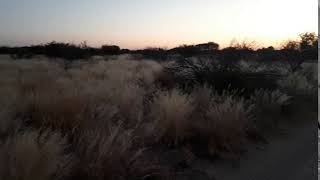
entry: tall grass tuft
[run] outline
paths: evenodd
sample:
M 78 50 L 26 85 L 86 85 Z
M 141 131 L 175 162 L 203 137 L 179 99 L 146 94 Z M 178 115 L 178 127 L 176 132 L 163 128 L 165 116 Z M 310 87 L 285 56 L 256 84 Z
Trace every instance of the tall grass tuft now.
M 287 105 L 289 105 L 291 97 L 284 93 L 279 90 L 272 91 L 260 89 L 261 90 L 257 90 L 251 95 L 250 99 L 251 103 L 255 104 L 254 112 L 256 117 L 255 119 L 255 123 L 254 125 L 261 130 L 265 128 L 275 127 L 279 118 L 281 118 L 282 108 Z
M 298 70 L 297 71 L 288 73 L 286 77 L 278 81 L 279 87 L 286 92 L 291 95 L 302 96 L 310 96 L 315 97 L 317 93 L 317 78 L 318 74 L 317 70 L 317 66 L 314 62 L 309 64 L 305 64 Z
M 233 154 L 239 152 L 241 145 L 245 142 L 246 138 L 246 132 L 247 128 L 250 118 L 252 118 L 251 114 L 253 105 L 247 106 L 244 100 L 242 99 L 237 100 L 231 97 L 227 97 L 223 102 L 211 104 L 206 115 L 201 131 L 202 135 L 208 139 L 208 152 L 212 155 L 224 155 L 225 153 L 229 153 Z
M 157 138 L 168 141 L 169 144 L 174 144 L 176 145 L 185 139 L 190 136 L 191 121 L 191 114 L 193 110 L 193 107 L 190 100 L 187 95 L 184 94 L 178 90 L 174 89 L 169 92 L 160 92 L 158 96 L 155 98 L 154 102 L 151 107 L 151 116 L 155 121 L 155 125 L 157 133 Z
M 1 179 L 12 180 L 54 180 L 62 178 L 67 175 L 71 167 L 71 156 L 66 154 L 65 155 L 66 145 L 66 139 L 62 137 L 59 133 L 51 132 L 29 131 L 24 132 L 15 134 L 15 136 L 7 139 L 0 147 L 0 173 Z
M 142 156 L 144 151 L 144 148 L 134 147 L 134 138 L 131 130 L 125 130 L 119 126 L 114 126 L 107 129 L 88 130 L 82 133 L 78 138 L 75 145 L 75 149 L 78 160 L 76 167 L 75 177 L 79 178 L 84 177 L 90 179 L 118 179 L 124 179 L 141 178 L 145 176 L 151 176 L 155 175 L 159 167 L 152 164 L 152 162 L 145 162 Z

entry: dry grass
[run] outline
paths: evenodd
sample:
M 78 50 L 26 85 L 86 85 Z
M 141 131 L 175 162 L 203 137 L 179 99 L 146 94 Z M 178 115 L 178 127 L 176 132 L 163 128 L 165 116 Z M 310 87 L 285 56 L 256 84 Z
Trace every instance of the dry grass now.
M 311 94 L 313 93 L 315 89 L 313 85 L 309 83 L 306 76 L 304 76 L 297 72 L 293 73 L 292 73 L 287 76 L 286 79 L 280 81 L 279 84 L 281 88 L 285 90 L 291 94 L 307 94 L 305 95 Z
M 276 127 L 277 124 L 279 119 L 281 119 L 282 112 L 282 108 L 285 106 L 290 104 L 290 99 L 292 98 L 279 90 L 272 91 L 266 90 L 260 89 L 262 90 L 257 90 L 251 95 L 250 99 L 251 103 L 255 104 L 254 113 L 256 117 L 254 122 L 253 122 L 252 126 L 256 128 L 261 132 L 264 129 L 272 128 Z
M 316 96 L 317 92 L 317 78 L 318 74 L 317 69 L 317 64 L 313 63 L 309 63 L 311 64 L 305 64 L 299 71 L 288 73 L 286 77 L 278 82 L 280 88 L 287 92 L 287 93 L 291 95 L 306 96 Z
M 213 89 L 210 87 L 205 85 L 205 86 L 200 87 L 196 87 L 192 92 L 190 98 L 192 99 L 192 103 L 195 107 L 195 113 L 202 113 L 207 111 L 211 103 L 213 95 L 214 95 Z
M 155 121 L 155 126 L 157 133 L 158 138 L 163 140 L 164 139 L 170 143 L 174 143 L 176 145 L 185 139 L 190 136 L 191 124 L 191 115 L 193 111 L 193 107 L 190 100 L 186 94 L 182 94 L 179 90 L 175 89 L 169 92 L 160 92 L 154 101 L 152 105 L 151 112 L 151 116 Z
M 251 117 L 252 106 L 246 107 L 243 99 L 237 100 L 230 97 L 221 103 L 213 103 L 206 114 L 206 119 L 204 119 L 203 125 L 200 131 L 203 135 L 203 136 L 208 138 L 208 152 L 212 155 L 223 155 L 225 152 L 230 153 L 236 153 L 245 141 L 246 137 L 246 129 L 249 121 Z
M 278 113 L 282 106 L 288 102 L 289 97 L 279 91 L 256 91 L 251 97 L 250 101 L 246 101 L 240 97 L 241 91 L 226 89 L 219 92 L 208 86 L 199 87 L 187 94 L 175 88 L 176 83 L 163 67 L 176 65 L 170 62 L 166 65 L 151 61 L 141 60 L 137 61 L 126 57 L 97 57 L 90 61 L 76 61 L 70 64 L 70 68 L 65 70 L 63 60 L 52 61 L 41 56 L 36 59 L 12 61 L 8 59 L 0 60 L 0 142 L 4 142 L 0 147 L 0 176 L 7 180 L 55 179 L 68 175 L 70 169 L 72 174 L 64 179 L 139 179 L 159 177 L 163 171 L 144 150 L 146 145 L 153 147 L 156 143 L 166 148 L 168 144 L 177 146 L 192 143 L 194 139 L 205 142 L 209 153 L 215 155 L 235 154 L 242 148 L 245 141 L 248 127 L 252 126 L 252 113 L 259 114 Z M 305 90 L 310 92 L 309 84 L 296 85 L 313 76 L 305 72 L 289 75 L 281 87 L 297 91 Z M 177 72 L 179 77 L 196 78 L 191 72 L 193 66 Z M 206 69 L 207 64 L 198 62 L 194 67 L 201 72 Z M 67 166 L 71 158 L 65 154 L 67 142 L 69 145 L 67 149 L 73 156 L 73 166 Z M 158 90 L 159 86 L 167 89 Z M 30 127 L 36 130 L 30 131 Z M 256 105 L 254 109 L 252 104 Z
M 65 139 L 61 137 L 59 133 L 47 132 L 40 133 L 39 131 L 28 131 L 21 133 L 17 133 L 14 137 L 10 138 L 0 146 L 0 175 L 2 179 L 11 180 L 50 180 L 62 178 L 64 176 L 69 172 L 70 168 L 71 156 L 65 154 L 66 144 Z
M 1 97 L 1 138 L 7 138 L 5 148 L 0 152 L 11 153 L 18 146 L 30 146 L 26 153 L 36 160 L 37 153 L 42 153 L 43 157 L 55 155 L 47 149 L 41 150 L 47 147 L 56 151 L 51 143 L 66 143 L 65 139 L 58 140 L 55 134 L 42 136 L 37 132 L 27 132 L 12 138 L 8 135 L 15 133 L 23 122 L 21 132 L 28 126 L 40 129 L 49 129 L 60 132 L 67 136 L 72 148 L 71 149 L 77 156 L 79 160 L 73 159 L 77 166 L 72 169 L 72 176 L 79 176 L 84 175 L 91 179 L 128 179 L 149 176 L 159 176 L 159 167 L 147 158 L 142 156 L 142 147 L 133 147 L 134 136 L 132 131 L 141 124 L 143 117 L 145 94 L 146 90 L 152 89 L 157 73 L 162 70 L 162 66 L 155 62 L 124 60 L 103 61 L 99 60 L 92 63 L 77 62 L 73 64 L 69 70 L 65 71 L 63 67 L 48 60 L 30 60 L 28 61 L 0 61 L 0 68 L 6 69 L 0 73 L 4 79 L 0 79 L 2 85 L 0 89 Z M 50 175 L 39 172 L 39 179 L 50 179 L 64 172 L 54 172 Z M 30 179 L 34 172 L 16 178 Z M 2 169 L 8 176 L 13 177 L 9 169 Z M 36 164 L 30 171 L 35 171 L 38 167 L 39 171 L 44 171 Z M 38 140 L 43 141 L 41 146 L 37 147 Z M 30 166 L 30 164 L 18 160 L 23 165 Z M 16 119 L 21 111 L 22 119 Z M 43 168 L 51 169 L 44 164 Z M 121 128 L 116 124 L 123 124 Z M 33 163 L 43 163 L 39 161 Z
M 260 89 L 261 90 L 256 90 L 254 93 L 251 97 L 251 101 L 256 105 L 255 108 L 259 113 L 270 114 L 279 114 L 281 111 L 281 107 L 290 103 L 289 100 L 292 98 L 279 90 L 272 91 Z
M 130 134 L 125 133 L 120 131 L 120 127 L 116 128 L 112 129 L 107 132 L 101 130 L 103 129 L 97 131 L 91 130 L 84 132 L 80 135 L 78 142 L 76 146 L 76 153 L 79 159 L 79 172 L 76 173 L 82 175 L 82 174 L 88 178 L 101 179 L 115 179 L 118 175 L 121 180 L 120 176 L 125 176 L 126 172 L 126 163 L 130 160 L 128 159 L 132 154 L 130 152 L 132 144 L 132 140 Z
M 26 97 L 29 108 L 29 112 L 32 121 L 37 127 L 44 126 L 65 131 L 78 128 L 80 126 L 86 126 L 92 121 L 100 120 L 106 116 L 110 118 L 111 114 L 117 114 L 117 120 L 125 121 L 128 126 L 133 126 L 140 122 L 142 118 L 144 94 L 145 94 L 145 87 L 139 84 L 140 80 L 147 76 L 152 75 L 152 72 L 147 72 L 146 67 L 142 68 L 138 62 L 132 61 L 123 61 L 118 62 L 114 61 L 103 62 L 99 62 L 95 64 L 87 64 L 83 65 L 82 69 L 72 69 L 68 72 L 64 72 L 60 75 L 50 75 L 42 71 L 38 71 L 27 73 L 17 85 L 19 91 Z M 143 62 L 141 66 L 158 66 L 151 63 Z
M 152 85 L 156 78 L 156 74 L 162 70 L 162 66 L 156 62 L 125 60 L 99 61 L 92 63 L 86 63 L 80 62 L 68 71 L 64 70 L 62 65 L 46 60 L 21 60 L 17 61 L 3 60 L 0 63 L 0 69 L 5 69 L 1 73 L 0 85 L 3 85 L 1 91 L 11 91 L 19 96 L 20 104 L 27 104 L 26 110 L 31 118 L 31 122 L 37 127 L 44 126 L 55 129 L 66 131 L 77 128 L 80 126 L 88 125 L 89 121 L 94 121 L 117 114 L 117 118 L 129 125 L 134 125 L 141 121 L 143 109 L 143 103 L 146 87 Z M 11 105 L 5 104 L 2 109 L 10 109 L 10 111 L 17 112 Z M 2 112 L 1 116 L 14 116 L 9 112 Z M 10 104 L 13 104 L 14 100 L 10 98 Z M 2 123 L 9 122 L 3 120 Z M 4 98 L 6 92 L 3 92 Z
M 16 89 L 16 88 L 8 86 L 6 86 L 0 88 L 0 138 L 6 136 L 15 132 L 19 127 L 22 122 L 18 120 L 22 117 L 20 117 L 23 113 L 25 111 L 26 107 L 25 103 L 22 101 L 22 97 Z
M 90 130 L 83 132 L 78 139 L 75 147 L 77 156 L 79 159 L 76 171 L 76 178 L 93 179 L 111 179 L 132 179 L 137 178 L 137 179 L 149 176 L 153 177 L 159 176 L 156 172 L 160 170 L 160 167 L 153 164 L 154 162 L 144 158 L 143 155 L 144 149 L 142 148 L 134 147 L 134 137 L 131 131 L 125 130 L 119 126 L 115 127 L 112 127 L 108 129 Z

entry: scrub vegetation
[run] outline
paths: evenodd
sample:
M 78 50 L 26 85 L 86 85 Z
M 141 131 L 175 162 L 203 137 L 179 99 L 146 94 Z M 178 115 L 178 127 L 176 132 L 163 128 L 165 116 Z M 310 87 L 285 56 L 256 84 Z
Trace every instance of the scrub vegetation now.
M 120 49 L 113 46 L 105 46 L 94 56 L 78 59 L 77 52 L 95 52 L 84 44 L 80 47 L 74 46 L 64 49 L 61 44 L 53 43 L 38 48 L 42 55 L 38 55 L 26 47 L 24 52 L 17 54 L 11 49 L 12 55 L 0 55 L 0 177 L 9 180 L 61 180 L 148 179 L 175 179 L 196 157 L 213 158 L 236 158 L 245 152 L 248 143 L 258 142 L 260 137 L 266 138 L 264 132 L 275 128 L 291 114 L 295 111 L 294 105 L 302 101 L 317 106 L 316 101 L 309 101 L 317 97 L 317 64 L 312 60 L 315 46 L 315 39 L 305 38 L 313 35 L 308 33 L 301 36 L 301 42 L 289 42 L 281 51 L 270 48 L 254 50 L 244 43 L 220 50 L 218 44 L 212 43 L 195 46 L 182 46 L 172 50 L 151 49 L 122 54 Z M 180 57 L 169 56 L 168 52 L 176 52 Z M 64 51 L 75 55 L 64 57 Z M 296 59 L 289 60 L 292 54 L 297 54 Z M 178 155 L 172 155 L 172 151 L 178 151 Z M 55 51 L 57 47 L 66 50 Z M 267 55 L 271 61 L 266 61 Z M 300 61 L 302 57 L 307 61 Z

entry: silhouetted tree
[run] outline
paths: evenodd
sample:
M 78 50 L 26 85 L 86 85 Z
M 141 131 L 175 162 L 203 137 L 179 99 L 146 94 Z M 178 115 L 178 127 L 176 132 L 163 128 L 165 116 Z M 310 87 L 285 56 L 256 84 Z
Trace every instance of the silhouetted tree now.
M 314 33 L 304 33 L 299 35 L 300 39 L 299 41 L 287 41 L 282 47 L 281 52 L 285 60 L 290 64 L 291 68 L 292 71 L 296 71 L 300 68 L 302 63 L 309 60 L 317 60 L 318 58 L 318 36 Z
M 63 58 L 67 60 L 71 60 L 87 58 L 88 56 L 88 54 L 85 49 L 83 49 L 79 46 L 73 44 L 65 43 L 59 43 L 54 41 L 50 43 L 49 43 L 44 46 L 45 52 L 45 54 L 49 57 L 59 58 Z
M 301 40 L 300 41 L 300 50 L 302 50 L 314 48 L 318 48 L 318 36 L 314 33 L 302 33 L 304 34 L 300 34 L 299 36 Z
M 301 57 L 306 60 L 317 60 L 318 58 L 318 36 L 314 33 L 302 33 L 304 34 L 300 34 L 300 40 L 301 38 L 300 45 Z
M 282 45 L 282 49 L 293 50 L 299 50 L 300 48 L 299 42 L 290 40 L 286 42 Z

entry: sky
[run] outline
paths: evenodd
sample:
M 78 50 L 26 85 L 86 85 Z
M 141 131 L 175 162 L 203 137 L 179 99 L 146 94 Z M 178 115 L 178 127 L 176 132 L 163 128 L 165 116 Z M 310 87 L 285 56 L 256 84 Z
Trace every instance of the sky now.
M 77 43 L 85 40 L 89 45 L 98 47 L 104 44 L 114 44 L 124 48 L 135 49 L 149 47 L 156 47 L 169 48 L 184 44 L 195 44 L 213 41 L 225 46 L 229 45 L 232 40 L 244 41 L 256 41 L 259 46 L 277 46 L 286 39 L 296 39 L 299 34 L 305 32 L 318 32 L 318 2 L 314 0 L 160 0 L 59 0 L 0 0 L 0 45 L 18 46 L 43 43 L 53 41 Z

